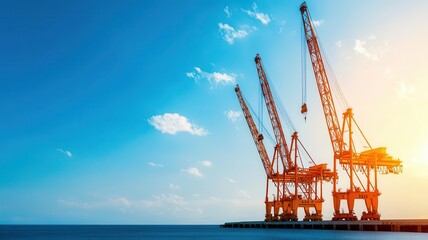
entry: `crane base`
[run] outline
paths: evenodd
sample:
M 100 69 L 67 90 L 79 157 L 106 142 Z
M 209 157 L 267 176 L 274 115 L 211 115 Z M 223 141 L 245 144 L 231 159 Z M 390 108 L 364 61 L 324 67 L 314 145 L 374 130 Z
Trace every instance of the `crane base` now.
M 304 221 L 320 221 L 324 220 L 322 218 L 323 216 L 319 214 L 312 214 L 310 215 L 306 215 L 303 220 Z
M 298 219 L 297 215 L 291 214 L 281 214 L 280 219 L 281 222 L 296 221 L 298 221 Z
M 363 212 L 362 215 L 361 220 L 380 220 L 381 215 L 378 213 L 372 212 L 366 213 L 368 212 Z
M 357 216 L 354 215 L 356 214 L 350 213 L 335 213 L 332 219 L 332 221 L 356 221 L 358 220 Z

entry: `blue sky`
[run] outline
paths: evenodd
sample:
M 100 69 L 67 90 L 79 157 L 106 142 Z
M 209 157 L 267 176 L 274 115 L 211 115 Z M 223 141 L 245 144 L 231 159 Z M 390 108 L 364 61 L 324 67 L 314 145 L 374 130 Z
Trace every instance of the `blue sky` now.
M 311 69 L 308 63 L 308 119 L 306 123 L 300 114 L 301 94 L 301 30 L 300 1 L 270 1 L 10 1 L 0 3 L 0 113 L 0 223 L 220 223 L 226 221 L 263 219 L 265 175 L 234 92 L 234 87 L 238 82 L 246 98 L 257 112 L 260 95 L 254 59 L 256 53 L 260 53 L 270 80 L 278 92 L 302 139 L 318 162 L 332 163 L 330 145 Z M 384 1 L 307 1 L 308 6 L 326 54 L 341 86 L 369 138 L 378 145 L 387 145 L 392 153 L 404 160 L 408 170 L 402 176 L 386 176 L 381 185 L 381 213 L 388 218 L 413 218 L 428 217 L 424 202 L 427 194 L 421 193 L 428 165 L 424 159 L 428 150 L 426 102 L 427 79 L 426 60 L 427 21 L 424 16 L 428 4 L 424 1 Z M 397 188 L 417 196 L 413 208 L 407 209 L 399 204 L 400 193 Z M 327 220 L 332 214 L 330 195 L 326 194 L 324 215 Z

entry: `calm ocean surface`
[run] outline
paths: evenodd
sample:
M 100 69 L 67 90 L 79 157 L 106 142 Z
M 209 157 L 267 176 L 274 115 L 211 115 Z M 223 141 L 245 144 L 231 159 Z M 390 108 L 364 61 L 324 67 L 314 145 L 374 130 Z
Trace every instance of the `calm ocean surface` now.
M 255 240 L 298 239 L 350 239 L 354 240 L 361 239 L 379 239 L 383 240 L 406 239 L 428 239 L 428 233 L 407 233 L 373 232 L 338 231 L 324 230 L 309 230 L 287 229 L 239 229 L 221 228 L 217 225 L 0 225 L 0 239 L 16 240 L 19 239 L 42 239 L 46 240 L 61 239 L 74 239 L 78 240 L 89 239 L 115 239 L 119 240 L 142 239 L 206 239 Z

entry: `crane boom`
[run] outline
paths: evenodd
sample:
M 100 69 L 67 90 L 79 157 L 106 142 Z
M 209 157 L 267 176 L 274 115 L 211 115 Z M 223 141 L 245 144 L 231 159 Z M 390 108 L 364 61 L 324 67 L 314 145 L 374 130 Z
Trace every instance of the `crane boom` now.
M 236 85 L 235 90 L 237 96 L 241 107 L 245 118 L 249 127 L 251 133 L 261 159 L 267 176 L 271 180 L 273 176 L 273 169 L 270 163 L 270 161 L 266 150 L 263 141 L 263 135 L 259 133 L 255 123 L 244 99 L 243 98 L 242 94 L 238 85 Z
M 283 165 L 286 169 L 283 170 L 288 171 L 294 169 L 294 165 L 289 154 L 289 150 L 285 139 L 280 120 L 270 88 L 259 54 L 257 54 L 255 58 L 256 65 L 259 79 L 269 116 L 277 143 L 279 147 L 279 154 L 282 161 Z
M 300 8 L 301 13 L 304 27 L 304 31 L 306 39 L 310 57 L 314 72 L 318 89 L 320 96 L 326 122 L 334 153 L 336 157 L 341 154 L 342 148 L 341 143 L 343 142 L 340 128 L 340 124 L 337 115 L 328 79 L 324 65 L 313 25 L 312 24 L 311 18 L 305 3 L 303 3 Z

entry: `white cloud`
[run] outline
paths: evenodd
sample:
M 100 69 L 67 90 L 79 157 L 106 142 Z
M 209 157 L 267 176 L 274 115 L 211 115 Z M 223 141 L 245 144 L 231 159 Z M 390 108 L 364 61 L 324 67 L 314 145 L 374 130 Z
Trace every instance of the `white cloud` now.
M 235 81 L 235 77 L 227 74 L 225 73 L 213 72 L 215 73 L 212 73 L 215 83 L 234 83 Z
M 250 199 L 251 197 L 246 190 L 240 189 L 239 191 L 239 195 L 240 195 L 246 198 Z
M 376 38 L 374 35 L 370 35 L 367 39 L 368 40 L 364 40 L 356 39 L 355 42 L 354 51 L 364 56 L 373 61 L 377 61 L 390 50 L 390 46 L 386 40 L 383 44 L 377 44 Z
M 157 201 L 147 200 L 143 200 L 145 201 L 140 201 L 140 204 L 144 207 L 146 208 L 159 207 L 161 206 L 161 202 Z
M 278 33 L 281 34 L 283 30 L 286 23 L 286 21 L 284 20 L 280 22 L 280 27 Z
M 227 111 L 224 112 L 224 113 L 228 119 L 232 121 L 233 122 L 237 121 L 242 115 L 242 113 L 237 111 L 229 110 Z
M 396 78 L 396 74 L 395 73 L 391 68 L 386 68 L 384 72 L 386 77 L 388 80 L 392 80 L 392 79 Z
M 312 21 L 314 26 L 317 27 L 321 26 L 324 22 L 324 20 L 314 20 Z
M 64 150 L 59 148 L 56 150 L 62 153 L 67 156 L 67 157 L 72 158 L 73 154 L 69 151 L 68 150 Z
M 127 212 L 131 210 L 131 206 L 135 204 L 128 199 L 129 198 L 123 197 L 118 197 L 116 198 L 106 198 L 98 199 L 97 201 L 85 202 L 81 202 L 68 200 L 60 199 L 58 201 L 61 205 L 72 208 L 87 209 L 95 209 L 110 208 L 114 208 L 118 209 L 123 212 Z
M 200 212 L 198 209 L 194 210 L 187 207 L 189 204 L 183 197 L 176 194 L 162 194 L 158 195 L 154 195 L 151 200 L 131 200 L 125 197 L 109 198 L 102 197 L 101 199 L 93 200 L 89 202 L 82 202 L 59 199 L 58 203 L 65 207 L 71 208 L 82 209 L 117 209 L 124 213 L 131 212 L 135 210 L 153 208 L 168 208 L 169 211 L 178 212 L 185 210 L 186 211 L 193 211 Z
M 93 208 L 92 204 L 85 202 L 82 203 L 74 201 L 59 199 L 58 202 L 63 205 L 67 207 L 76 208 L 89 209 Z
M 179 190 L 181 187 L 178 185 L 177 185 L 170 183 L 169 186 L 170 189 L 175 190 Z
M 249 34 L 250 33 L 246 30 L 242 28 L 237 30 L 231 26 L 227 24 L 219 23 L 218 25 L 220 29 L 219 30 L 223 36 L 223 39 L 227 41 L 229 44 L 233 44 L 235 39 L 242 39 L 248 36 Z
M 218 202 L 222 200 L 221 198 L 215 197 L 210 197 L 209 199 L 215 202 Z
M 236 79 L 237 75 L 233 73 L 227 74 L 229 73 L 225 73 L 215 72 L 211 73 L 203 71 L 199 67 L 195 67 L 193 68 L 197 71 L 195 72 L 189 72 L 185 74 L 190 78 L 192 78 L 197 81 L 201 79 L 205 79 L 209 81 L 211 85 L 212 84 L 217 86 L 218 85 L 230 85 L 235 84 Z
M 355 43 L 354 50 L 358 53 L 363 55 L 369 59 L 374 61 L 378 61 L 379 59 L 378 55 L 377 54 L 373 52 L 369 52 L 365 47 L 366 41 L 361 40 L 357 39 L 356 38 Z
M 115 205 L 123 207 L 130 207 L 131 205 L 131 201 L 124 197 L 119 197 L 117 198 L 110 198 L 109 201 L 113 205 Z
M 152 162 L 148 162 L 148 166 L 149 165 L 153 167 L 163 167 L 163 165 L 161 164 L 156 163 Z
M 167 203 L 168 206 L 170 204 L 182 206 L 187 204 L 184 199 L 184 198 L 178 195 L 174 194 L 162 194 L 160 195 L 155 195 L 154 198 L 156 201 L 160 202 L 160 206 L 165 205 L 164 203 Z
M 342 46 L 342 42 L 343 41 L 339 40 L 334 44 L 339 48 L 343 47 Z
M 416 89 L 412 84 L 408 83 L 405 82 L 407 81 L 401 80 L 399 82 L 399 87 L 395 89 L 396 94 L 397 93 L 399 97 L 404 98 L 412 94 L 416 91 Z
M 203 160 L 205 161 L 201 161 L 201 164 L 206 167 L 209 168 L 213 167 L 212 166 L 212 162 L 208 160 Z
M 254 2 L 252 8 L 253 10 L 254 11 L 242 9 L 242 11 L 246 13 L 251 17 L 253 17 L 259 20 L 262 24 L 267 25 L 271 20 L 268 14 L 260 12 L 257 10 L 257 6 Z
M 231 16 L 231 11 L 230 13 L 229 9 L 227 5 L 224 9 L 224 11 L 226 14 L 229 19 Z
M 134 203 L 136 207 L 151 208 L 155 207 L 166 208 L 170 211 L 178 212 L 182 210 L 187 204 L 187 203 L 184 198 L 178 195 L 174 194 L 162 194 L 158 195 L 154 195 L 152 200 L 145 200 Z
M 190 78 L 195 78 L 195 73 L 191 72 L 188 72 L 187 74 L 186 72 L 186 76 Z
M 166 114 L 153 116 L 148 120 L 149 123 L 162 133 L 170 134 L 174 135 L 178 132 L 187 132 L 193 135 L 204 136 L 208 134 L 208 131 L 189 122 L 187 118 L 177 113 L 164 113 Z
M 194 167 L 192 167 L 185 169 L 181 169 L 182 172 L 185 172 L 191 175 L 197 176 L 198 177 L 202 177 L 203 175 L 198 168 Z
M 226 178 L 226 180 L 230 183 L 234 184 L 235 182 L 235 180 L 231 178 Z

